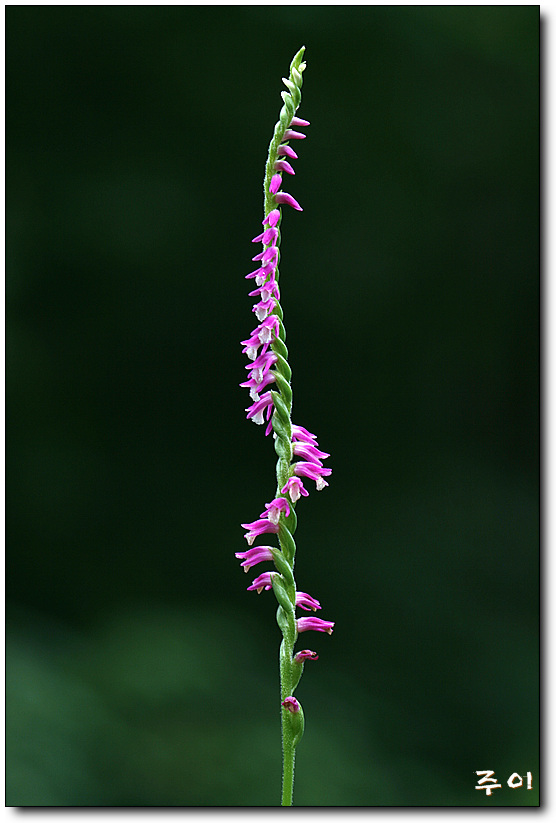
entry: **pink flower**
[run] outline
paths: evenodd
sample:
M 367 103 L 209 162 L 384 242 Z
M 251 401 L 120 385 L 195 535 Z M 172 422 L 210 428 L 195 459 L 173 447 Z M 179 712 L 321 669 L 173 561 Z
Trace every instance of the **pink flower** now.
M 304 211 L 300 205 L 290 194 L 282 192 L 278 192 L 275 196 L 276 203 L 280 205 L 281 204 L 285 204 L 289 205 L 295 209 L 300 211 Z
M 311 462 L 307 462 L 297 461 L 293 466 L 295 475 L 307 477 L 316 481 L 316 490 L 321 490 L 329 484 L 323 479 L 324 476 L 328 476 L 332 473 L 331 469 L 322 467 L 321 465 Z
M 251 377 L 257 382 L 261 382 L 270 368 L 277 360 L 277 355 L 270 351 L 261 354 L 251 363 L 244 367 L 251 372 Z
M 304 650 L 297 653 L 293 658 L 293 662 L 299 664 L 303 663 L 304 661 L 309 659 L 314 660 L 318 660 L 318 655 L 316 652 L 309 650 Z
M 249 546 L 251 546 L 256 538 L 260 535 L 266 533 L 278 533 L 279 528 L 277 524 L 272 523 L 269 519 L 264 518 L 253 521 L 252 523 L 240 524 L 248 531 L 244 536 Z
M 273 561 L 273 555 L 270 547 L 260 546 L 249 549 L 244 552 L 236 552 L 234 557 L 245 560 L 241 565 L 246 573 L 248 572 L 249 568 L 261 562 L 269 561 Z
M 264 281 L 268 276 L 274 272 L 275 267 L 272 263 L 268 263 L 267 265 L 259 267 L 259 268 L 249 273 L 245 277 L 245 279 L 256 279 L 257 285 Z
M 305 489 L 301 480 L 296 477 L 291 477 L 280 491 L 284 493 L 289 493 L 292 502 L 294 503 L 302 496 L 308 496 L 309 494 Z
M 247 591 L 255 591 L 259 594 L 264 590 L 262 589 L 269 590 L 272 588 L 272 579 L 276 572 L 264 572 L 256 578 L 251 585 L 252 586 L 247 587 Z
M 293 441 L 293 454 L 303 458 L 308 461 L 320 464 L 320 460 L 329 457 L 330 455 L 317 449 L 313 444 L 305 443 L 298 441 Z
M 300 705 L 296 698 L 291 696 L 285 699 L 281 704 L 286 709 L 293 713 L 298 713 L 300 709 Z
M 282 178 L 280 174 L 276 174 L 272 176 L 269 188 L 270 193 L 274 194 L 278 191 L 280 187 L 282 182 Z
M 291 121 L 290 125 L 298 127 L 309 126 L 310 122 L 301 118 L 294 116 Z
M 335 624 L 334 622 L 326 621 L 316 617 L 302 617 L 297 620 L 297 628 L 299 633 L 310 630 L 325 632 L 331 635 Z
M 293 159 L 297 159 L 299 157 L 296 153 L 291 147 L 283 145 L 279 145 L 277 153 L 279 155 L 285 155 Z
M 305 139 L 307 135 L 290 129 L 287 129 L 284 133 L 282 140 L 284 142 L 293 139 Z
M 279 334 L 279 322 L 277 316 L 271 315 L 266 318 L 262 323 L 253 330 L 249 338 L 240 342 L 245 347 L 241 350 L 252 360 L 256 360 L 258 348 L 262 345 L 261 355 L 266 353 L 272 341 L 272 337 L 273 331 L 277 338 Z
M 239 342 L 244 346 L 242 353 L 246 354 L 248 358 L 254 361 L 257 357 L 258 350 L 261 345 L 261 341 L 259 335 L 253 332 L 250 338 Z M 270 340 L 264 345 L 261 353 L 266 353 L 267 350 L 270 344 Z
M 249 293 L 249 296 L 260 296 L 263 302 L 267 301 L 272 296 L 278 299 L 280 298 L 279 287 L 275 280 L 274 271 L 269 280 L 261 284 L 260 287 Z
M 254 256 L 252 259 L 254 262 L 261 261 L 265 267 L 267 265 L 272 261 L 272 267 L 276 267 L 276 260 L 278 253 L 278 248 L 272 244 L 271 246 Z
M 311 443 L 318 446 L 316 436 L 303 427 L 295 425 L 292 425 L 292 440 L 297 441 L 301 441 Z
M 263 224 L 267 224 L 271 227 L 276 226 L 280 218 L 280 210 L 276 209 L 270 212 L 263 220 Z M 280 153 L 280 151 L 277 152 Z
M 267 409 L 267 420 L 269 419 L 273 408 L 273 402 L 270 390 L 264 394 L 247 409 L 247 419 L 252 419 L 256 424 L 261 425 L 264 423 L 264 410 Z
M 255 331 L 256 331 L 262 344 L 267 344 L 271 342 L 272 338 L 272 331 L 277 338 L 279 335 L 279 319 L 274 315 L 266 318 Z
M 242 387 L 250 389 L 250 398 L 255 402 L 260 399 L 259 392 L 275 381 L 275 375 L 272 371 L 268 371 L 261 381 L 257 381 L 253 378 L 239 384 Z
M 289 162 L 285 160 L 276 160 L 274 166 L 275 170 L 282 172 L 285 172 L 291 175 L 295 175 L 295 171 Z
M 316 611 L 321 608 L 320 602 L 304 592 L 296 591 L 296 605 L 303 609 L 307 611 L 311 610 Z
M 290 513 L 290 507 L 288 502 L 284 497 L 274 499 L 271 503 L 264 504 L 266 511 L 261 514 L 261 518 L 267 517 L 274 525 L 279 523 L 280 512 L 284 512 L 286 517 L 288 517 Z
M 274 310 L 276 306 L 276 302 L 274 298 L 270 297 L 267 301 L 261 301 L 253 306 L 252 310 L 255 314 L 257 318 L 260 322 L 264 320 Z
M 261 234 L 253 238 L 252 242 L 262 242 L 265 246 L 275 242 L 274 241 L 278 235 L 278 230 L 274 227 L 269 227 Z

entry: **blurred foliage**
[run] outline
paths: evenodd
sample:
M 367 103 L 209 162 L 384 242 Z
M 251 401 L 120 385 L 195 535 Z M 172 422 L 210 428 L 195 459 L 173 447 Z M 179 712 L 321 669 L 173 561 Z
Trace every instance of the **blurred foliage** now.
M 297 423 L 316 431 L 334 469 L 330 489 L 299 504 L 298 584 L 324 602 L 322 617 L 336 621 L 335 635 L 306 638 L 320 656 L 298 687 L 308 726 L 298 752 L 295 803 L 302 806 L 516 806 L 538 804 L 539 26 L 537 6 L 8 6 L 6 10 L 7 475 L 7 804 L 26 806 L 270 806 L 279 802 L 280 764 L 277 657 L 279 640 L 271 595 L 252 595 L 233 555 L 243 544 L 241 523 L 254 518 L 274 493 L 272 443 L 244 420 L 244 362 L 238 343 L 254 325 L 245 281 L 262 207 L 261 186 L 266 150 L 281 103 L 281 80 L 295 51 L 305 43 L 307 63 L 301 115 L 312 123 L 288 188 L 304 207 L 303 214 L 285 213 L 281 272 Z M 475 789 L 475 770 L 492 768 L 503 786 L 490 797 Z M 532 770 L 535 790 L 508 789 L 506 779 Z

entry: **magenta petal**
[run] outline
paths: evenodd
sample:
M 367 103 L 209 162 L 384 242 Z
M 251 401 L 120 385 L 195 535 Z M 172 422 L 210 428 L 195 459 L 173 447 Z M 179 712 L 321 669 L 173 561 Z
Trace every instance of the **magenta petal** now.
M 262 220 L 263 224 L 267 224 L 271 227 L 276 226 L 280 218 L 280 212 L 278 209 L 274 209 Z
M 268 590 L 272 589 L 272 578 L 275 573 L 271 572 L 265 572 L 254 579 L 252 585 L 246 588 L 249 591 L 256 591 L 260 594 L 264 589 Z
M 299 664 L 303 663 L 305 660 L 309 659 L 314 660 L 318 660 L 318 655 L 316 652 L 309 650 L 303 650 L 295 654 L 293 658 L 293 662 Z
M 265 504 L 265 512 L 261 514 L 261 517 L 267 517 L 272 523 L 277 524 L 279 523 L 280 512 L 284 512 L 285 516 L 289 518 L 290 512 L 290 507 L 288 501 L 284 497 L 280 498 L 275 498 L 271 503 Z
M 278 525 L 272 523 L 267 519 L 260 519 L 250 523 L 242 524 L 240 525 L 248 531 L 244 536 L 250 546 L 251 546 L 258 535 L 266 533 L 278 533 Z
M 273 244 L 276 239 L 277 239 L 278 235 L 278 230 L 274 227 L 269 227 L 261 236 L 261 240 L 265 246 L 266 245 Z
M 297 590 L 296 595 L 296 605 L 305 610 L 308 611 L 310 610 L 315 611 L 321 608 L 320 602 L 306 593 Z
M 331 455 L 316 448 L 313 444 L 295 441 L 293 443 L 293 451 L 294 455 L 298 456 L 307 461 L 312 462 L 319 463 L 321 459 L 325 459 Z
M 281 490 L 282 494 L 288 492 L 292 501 L 294 503 L 302 496 L 308 496 L 309 494 L 305 489 L 301 480 L 297 477 L 291 477 Z
M 269 189 L 270 193 L 275 194 L 279 189 L 281 185 L 282 179 L 281 174 L 275 174 L 271 179 Z
M 276 202 L 279 204 L 285 204 L 289 205 L 295 209 L 300 211 L 304 211 L 300 205 L 289 193 L 280 192 L 275 195 Z
M 331 635 L 334 627 L 335 623 L 330 621 L 326 621 L 315 617 L 302 617 L 297 620 L 297 627 L 299 633 L 310 630 L 325 632 Z
M 302 441 L 311 443 L 314 445 L 318 445 L 316 435 L 312 434 L 305 428 L 301 426 L 292 425 L 292 440 Z
M 252 419 L 256 424 L 260 425 L 264 424 L 264 410 L 267 408 L 272 410 L 274 406 L 270 390 L 264 394 L 247 409 L 247 419 Z
M 301 118 L 294 116 L 291 121 L 291 126 L 301 127 L 304 126 L 309 126 L 310 122 Z
M 312 462 L 297 461 L 293 466 L 294 474 L 298 476 L 304 476 L 316 481 L 316 489 L 319 491 L 325 488 L 328 484 L 323 478 L 330 475 L 333 471 L 331 469 L 322 467 L 322 465 Z
M 297 159 L 299 157 L 296 153 L 291 147 L 283 145 L 279 145 L 277 155 L 285 155 L 293 159 Z
M 304 139 L 307 135 L 287 128 L 282 139 L 284 142 L 291 139 Z
M 287 173 L 291 175 L 295 175 L 295 171 L 289 162 L 285 160 L 277 160 L 274 165 L 274 168 L 278 171 Z
M 241 565 L 247 573 L 249 568 L 261 562 L 270 561 L 274 560 L 272 553 L 271 548 L 266 546 L 260 546 L 244 551 L 246 552 L 236 552 L 235 557 L 244 561 Z
M 274 271 L 274 267 L 270 264 L 267 263 L 266 265 L 261 267 L 257 269 L 245 276 L 245 279 L 251 279 L 259 277 L 263 277 L 265 278 Z M 264 251 L 261 255 L 261 260 L 264 253 Z

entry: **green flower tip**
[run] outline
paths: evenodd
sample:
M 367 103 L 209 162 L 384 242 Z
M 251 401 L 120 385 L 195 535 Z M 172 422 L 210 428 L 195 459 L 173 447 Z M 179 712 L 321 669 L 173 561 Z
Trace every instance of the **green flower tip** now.
M 302 62 L 303 57 L 306 46 L 302 46 L 293 59 L 290 65 L 290 73 L 295 67 L 299 72 L 303 72 L 306 67 L 306 63 Z

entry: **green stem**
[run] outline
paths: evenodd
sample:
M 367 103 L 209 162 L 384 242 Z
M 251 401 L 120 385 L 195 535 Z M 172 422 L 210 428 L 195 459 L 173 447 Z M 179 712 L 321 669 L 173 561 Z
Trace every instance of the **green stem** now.
M 294 734 L 291 722 L 291 712 L 282 707 L 282 758 L 283 762 L 282 779 L 282 791 L 281 806 L 293 806 L 294 765 L 295 759 Z M 286 631 L 281 645 L 280 662 L 281 696 L 282 701 L 291 694 L 291 675 L 293 644 L 289 642 L 288 631 Z
M 295 747 L 288 745 L 283 745 L 283 768 L 282 793 L 281 806 L 293 806 L 293 801 L 294 768 L 295 760 Z

